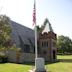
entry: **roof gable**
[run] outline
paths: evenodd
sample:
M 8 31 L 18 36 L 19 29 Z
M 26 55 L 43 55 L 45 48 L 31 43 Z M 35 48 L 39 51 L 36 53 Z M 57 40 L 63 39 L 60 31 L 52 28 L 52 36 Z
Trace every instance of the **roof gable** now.
M 48 19 L 45 19 L 44 24 L 42 31 L 42 35 L 43 33 L 47 33 L 51 31 L 53 32 L 52 26 L 51 25 Z

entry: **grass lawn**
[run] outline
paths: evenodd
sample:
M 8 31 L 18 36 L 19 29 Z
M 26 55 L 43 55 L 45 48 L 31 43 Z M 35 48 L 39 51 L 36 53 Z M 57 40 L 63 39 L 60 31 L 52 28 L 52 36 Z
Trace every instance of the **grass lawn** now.
M 60 59 L 60 62 L 49 64 L 47 64 L 45 65 L 49 72 L 72 72 L 72 55 L 67 55 L 65 56 L 58 56 L 58 59 Z M 21 64 L 7 63 L 3 63 L 5 64 L 0 64 L 0 72 L 28 72 L 28 69 L 29 71 L 32 67 L 32 65 L 27 65 Z
M 51 72 L 72 72 L 72 55 L 62 55 L 64 56 L 60 55 L 62 56 L 58 56 L 58 59 L 60 59 L 60 62 L 55 63 L 46 65 L 48 70 Z

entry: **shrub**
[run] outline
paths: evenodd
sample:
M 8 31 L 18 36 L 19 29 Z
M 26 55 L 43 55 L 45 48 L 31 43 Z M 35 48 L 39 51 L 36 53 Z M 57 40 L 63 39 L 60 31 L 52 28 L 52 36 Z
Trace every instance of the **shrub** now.
M 4 63 L 8 61 L 8 55 L 7 57 L 4 53 L 0 53 L 0 63 Z

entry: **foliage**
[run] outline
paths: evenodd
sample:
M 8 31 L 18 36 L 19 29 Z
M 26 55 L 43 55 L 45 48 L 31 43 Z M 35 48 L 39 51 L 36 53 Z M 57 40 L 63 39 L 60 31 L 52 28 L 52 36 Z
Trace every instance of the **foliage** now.
M 21 48 L 12 47 L 7 50 L 17 51 L 15 52 L 20 52 L 21 50 Z
M 62 36 L 58 36 L 57 43 L 57 47 L 58 53 L 64 53 L 62 54 L 67 53 L 72 53 L 72 42 L 70 38 L 66 36 L 60 35 Z
M 37 31 L 40 32 L 40 28 L 38 24 L 36 27 L 37 27 Z
M 5 46 L 3 45 L 7 45 L 5 43 L 9 42 L 10 38 L 11 30 L 10 24 L 10 20 L 7 16 L 3 15 L 0 15 L 0 45 Z
M 4 63 L 7 62 L 8 56 L 1 52 L 0 55 L 0 63 Z

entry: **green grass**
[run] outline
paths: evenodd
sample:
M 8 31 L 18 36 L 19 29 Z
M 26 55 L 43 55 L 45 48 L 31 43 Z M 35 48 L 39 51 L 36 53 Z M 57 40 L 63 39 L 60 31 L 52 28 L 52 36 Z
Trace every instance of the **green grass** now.
M 72 55 L 65 55 L 67 56 L 63 55 L 65 56 L 58 56 L 58 59 L 60 59 L 60 61 L 56 63 L 47 64 L 45 65 L 46 69 L 50 72 L 72 72 Z M 28 70 L 29 70 L 34 66 L 30 65 L 21 64 L 7 63 L 3 63 L 5 64 L 0 64 L 0 72 L 28 72 Z
M 6 63 L 4 64 L 0 64 L 0 72 L 26 72 L 32 67 L 30 65 L 26 65 L 18 64 L 10 63 Z
M 60 59 L 72 59 L 72 55 L 58 55 L 57 58 Z
M 58 56 L 58 59 L 61 61 L 56 63 L 46 65 L 48 70 L 51 72 L 72 72 L 72 55 L 62 55 L 64 56 L 60 55 L 62 56 Z

